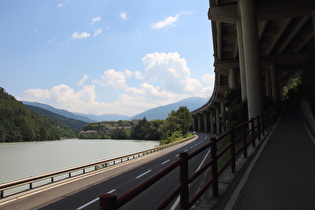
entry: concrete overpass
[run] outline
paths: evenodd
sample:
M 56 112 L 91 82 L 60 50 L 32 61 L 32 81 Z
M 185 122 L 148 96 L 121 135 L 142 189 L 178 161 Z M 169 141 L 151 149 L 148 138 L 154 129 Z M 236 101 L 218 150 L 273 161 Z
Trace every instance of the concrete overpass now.
M 221 133 L 225 129 L 225 124 L 221 118 L 226 109 L 224 105 L 225 95 L 230 89 L 240 88 L 242 100 L 247 102 L 248 112 L 248 118 L 256 117 L 264 111 L 263 102 L 265 96 L 275 103 L 282 101 L 282 95 L 283 87 L 289 83 L 292 77 L 297 75 L 309 67 L 308 62 L 315 59 L 314 35 L 315 33 L 315 0 L 209 0 L 210 6 L 208 13 L 208 17 L 211 22 L 214 52 L 215 85 L 213 93 L 208 102 L 196 110 L 192 111 L 194 122 L 193 124 L 194 130 L 215 133 Z

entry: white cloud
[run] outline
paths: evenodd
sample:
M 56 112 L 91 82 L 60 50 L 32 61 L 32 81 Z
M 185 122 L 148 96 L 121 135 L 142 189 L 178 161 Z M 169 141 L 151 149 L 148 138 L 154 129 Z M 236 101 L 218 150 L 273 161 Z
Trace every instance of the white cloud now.
M 156 53 L 146 54 L 142 59 L 145 68 L 143 72 L 126 69 L 122 71 L 111 69 L 104 71 L 102 75 L 92 81 L 93 85 L 85 85 L 89 79 L 89 75 L 83 75 L 78 84 L 82 90 L 76 90 L 64 84 L 58 85 L 48 90 L 38 89 L 31 89 L 24 91 L 23 96 L 18 100 L 32 101 L 36 101 L 48 104 L 58 108 L 80 113 L 99 114 L 111 113 L 124 114 L 130 116 L 134 115 L 154 107 L 176 102 L 183 99 L 194 96 L 203 97 L 209 97 L 213 89 L 214 74 L 204 74 L 200 81 L 190 76 L 190 70 L 185 59 L 181 57 L 179 53 Z M 115 101 L 111 98 L 114 94 Z
M 96 22 L 100 22 L 101 21 L 101 17 L 99 16 L 98 17 L 94 17 L 92 20 L 92 23 L 90 24 L 92 24 Z
M 56 6 L 59 8 L 64 6 L 66 4 L 60 3 Z
M 95 84 L 99 84 L 104 87 L 108 88 L 112 90 L 116 90 L 118 89 L 125 88 L 126 86 L 126 81 L 125 74 L 122 72 L 111 69 L 109 70 L 105 71 L 101 77 L 101 79 L 99 80 L 94 80 L 93 83 Z
M 75 32 L 72 34 L 72 38 L 75 39 L 83 39 L 88 38 L 91 34 L 86 32 L 78 33 L 79 32 Z
M 181 11 L 181 12 L 177 14 L 174 16 L 170 16 L 165 19 L 162 21 L 157 22 L 152 24 L 151 27 L 154 29 L 160 29 L 170 27 L 174 27 L 176 26 L 175 23 L 176 22 L 178 21 L 180 16 L 183 15 L 189 15 L 193 14 L 193 12 L 189 12 Z
M 120 18 L 126 20 L 127 18 L 127 16 L 125 12 L 121 12 L 123 13 L 120 13 Z
M 180 15 L 178 14 L 177 13 L 174 17 L 172 16 L 166 18 L 165 20 L 161 21 L 158 22 L 151 25 L 152 28 L 155 29 L 159 29 L 171 26 L 175 26 L 174 22 L 175 23 L 177 21 L 178 21 Z
M 87 75 L 83 75 L 83 77 L 81 79 L 78 83 L 78 85 L 83 86 L 84 82 L 90 77 Z
M 93 34 L 94 37 L 102 33 L 102 29 L 100 28 L 94 31 L 94 36 Z
M 207 85 L 212 88 L 214 87 L 215 74 L 203 74 L 202 78 L 201 78 L 203 82 Z

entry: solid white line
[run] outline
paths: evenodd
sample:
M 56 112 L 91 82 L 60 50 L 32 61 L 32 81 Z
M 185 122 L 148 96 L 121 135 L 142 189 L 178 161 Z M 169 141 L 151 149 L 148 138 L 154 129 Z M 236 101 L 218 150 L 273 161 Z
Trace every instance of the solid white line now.
M 170 161 L 170 159 L 167 160 L 160 164 L 162 164 L 163 165 Z
M 170 209 L 171 210 L 175 210 L 175 209 L 178 205 L 178 204 L 180 201 L 180 197 L 179 195 Z M 195 172 L 199 170 L 201 168 L 205 161 L 211 150 L 209 150 L 205 156 L 203 160 Z
M 77 208 L 76 210 L 80 210 L 86 207 L 95 202 L 99 200 L 99 198 L 97 198 L 93 200 Z M 116 191 L 116 189 L 113 189 L 113 190 L 106 192 L 108 193 L 112 193 Z
M 137 179 L 145 175 L 146 175 L 146 174 L 151 172 L 151 170 L 149 170 L 140 175 L 135 178 Z
M 108 193 L 112 193 L 116 191 L 116 189 L 113 189 L 113 190 L 106 192 Z
M 93 200 L 77 208 L 76 210 L 80 210 L 95 202 L 99 200 L 99 198 L 97 198 Z

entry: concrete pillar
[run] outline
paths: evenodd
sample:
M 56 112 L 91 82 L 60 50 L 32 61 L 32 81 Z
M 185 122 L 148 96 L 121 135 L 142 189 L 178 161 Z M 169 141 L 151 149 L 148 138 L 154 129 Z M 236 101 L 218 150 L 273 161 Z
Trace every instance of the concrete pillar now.
M 195 116 L 193 116 L 193 121 L 192 128 L 194 132 L 196 129 L 196 125 L 195 127 L 196 121 Z
M 210 110 L 210 133 L 214 133 L 213 119 L 213 112 L 214 111 Z
M 277 93 L 277 87 L 278 81 L 277 83 L 276 74 L 275 67 L 276 66 L 272 65 L 268 68 L 270 68 L 270 72 L 271 86 L 272 101 L 275 103 L 276 103 L 278 98 Z
M 221 101 L 220 105 L 221 113 L 222 124 L 220 125 L 222 126 L 221 131 L 222 133 L 225 132 L 225 118 L 223 116 L 225 112 L 224 101 Z
M 228 81 L 229 85 L 230 90 L 231 89 L 235 89 L 237 85 L 236 78 L 236 69 L 232 68 L 230 68 L 229 71 L 229 78 L 228 76 L 229 82 Z
M 258 30 L 256 12 L 256 1 L 250 0 L 239 0 L 240 12 L 242 28 L 243 42 L 244 52 L 247 92 L 248 114 L 249 118 L 256 117 L 263 112 L 263 102 L 261 70 L 260 69 L 259 43 L 258 36 Z
M 242 101 L 245 101 L 247 98 L 246 78 L 245 71 L 244 51 L 243 44 L 242 27 L 240 18 L 236 21 L 237 37 L 238 44 L 239 60 L 240 75 L 241 87 L 241 91 Z
M 312 15 L 313 28 L 313 32 L 314 36 L 313 35 L 314 39 L 314 45 L 315 43 L 315 10 L 313 10 Z
M 201 129 L 201 115 L 198 115 L 198 130 L 200 133 Z
M 268 69 L 265 73 L 265 79 L 266 91 L 266 95 L 268 98 L 272 98 L 271 89 L 271 83 L 270 72 Z
M 220 128 L 220 112 L 219 107 L 216 107 L 216 114 L 215 119 L 216 117 L 215 121 L 216 119 L 216 133 L 219 133 L 217 134 L 221 133 Z
M 208 132 L 208 126 L 207 113 L 204 113 L 203 117 L 204 119 L 203 118 L 204 122 L 204 132 Z

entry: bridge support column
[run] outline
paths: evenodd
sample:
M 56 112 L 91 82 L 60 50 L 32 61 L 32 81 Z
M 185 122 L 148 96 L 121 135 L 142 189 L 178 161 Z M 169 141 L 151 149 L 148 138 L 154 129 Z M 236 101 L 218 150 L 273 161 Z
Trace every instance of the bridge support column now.
M 239 0 L 240 12 L 242 28 L 243 42 L 244 52 L 245 66 L 247 89 L 248 117 L 250 119 L 259 115 L 263 112 L 263 103 L 261 70 L 260 69 L 259 43 L 258 36 L 258 30 L 256 12 L 256 1 L 250 0 Z
M 241 20 L 239 19 L 236 20 L 237 38 L 238 43 L 239 61 L 240 74 L 241 86 L 241 91 L 242 101 L 245 101 L 247 98 L 246 78 L 245 71 L 244 53 L 243 42 L 242 29 Z
M 192 128 L 194 132 L 196 129 L 196 125 L 195 127 L 196 123 L 196 120 L 194 115 L 193 117 L 193 121 Z
M 231 89 L 235 89 L 237 85 L 236 80 L 236 69 L 232 68 L 230 68 L 229 71 L 229 83 L 228 81 L 229 85 L 230 90 Z
M 198 117 L 198 130 L 200 133 L 201 129 L 201 115 L 196 116 Z
M 208 119 L 207 114 L 208 113 L 204 113 L 203 119 L 204 117 L 203 121 L 204 119 L 204 132 L 208 132 L 208 122 L 207 117 Z
M 275 67 L 276 66 L 272 65 L 270 67 L 270 71 L 271 87 L 272 100 L 275 104 L 278 100 L 277 89 L 278 83 L 276 78 L 276 74 Z
M 271 83 L 270 70 L 267 70 L 265 73 L 265 80 L 266 92 L 266 96 L 271 99 L 272 99 L 271 87 Z
M 216 117 L 215 115 L 216 121 L 216 133 L 220 134 L 221 133 L 220 128 L 220 112 L 219 107 L 216 107 Z
M 313 10 L 312 15 L 313 28 L 313 32 L 315 35 L 315 10 Z M 313 36 L 314 38 L 314 45 L 315 43 L 315 36 Z
M 214 128 L 213 123 L 214 125 L 213 120 L 213 112 L 214 111 L 210 110 L 210 133 L 214 133 Z

